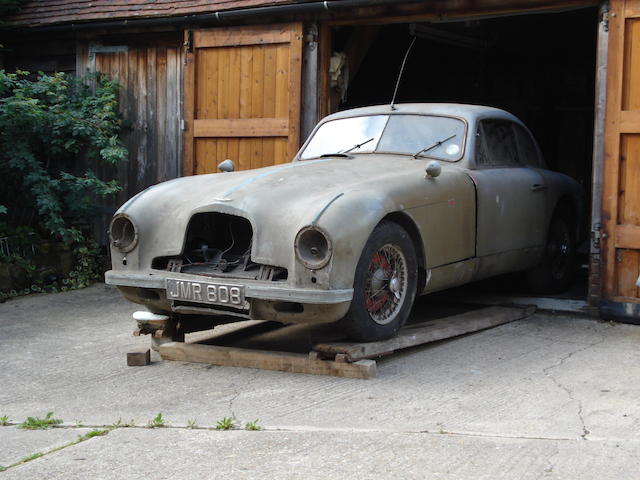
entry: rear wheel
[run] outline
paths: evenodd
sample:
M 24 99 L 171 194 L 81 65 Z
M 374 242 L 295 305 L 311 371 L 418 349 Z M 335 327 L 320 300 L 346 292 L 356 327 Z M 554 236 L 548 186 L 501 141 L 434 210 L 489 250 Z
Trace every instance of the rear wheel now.
M 570 287 L 573 276 L 575 256 L 575 243 L 572 232 L 571 223 L 566 216 L 557 214 L 553 217 L 549 230 L 547 242 L 543 259 L 540 264 L 527 272 L 527 283 L 532 290 L 539 293 L 557 293 L 565 291 Z
M 352 340 L 367 342 L 386 339 L 394 336 L 406 321 L 409 316 L 416 292 L 417 278 L 417 261 L 412 241 L 406 231 L 393 222 L 382 222 L 373 231 L 362 253 L 356 268 L 354 283 L 354 294 L 350 308 L 346 316 L 341 321 L 342 328 Z

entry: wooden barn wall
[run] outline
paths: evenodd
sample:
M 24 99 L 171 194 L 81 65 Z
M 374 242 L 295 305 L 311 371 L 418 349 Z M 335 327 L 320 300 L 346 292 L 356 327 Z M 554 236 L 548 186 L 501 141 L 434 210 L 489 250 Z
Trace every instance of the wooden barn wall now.
M 147 187 L 180 176 L 182 172 L 182 63 L 181 44 L 171 41 L 145 39 L 143 43 L 121 41 L 116 45 L 111 42 L 107 45 L 93 41 L 80 41 L 77 47 L 77 73 L 102 72 L 120 83 L 119 107 L 123 120 L 122 136 L 129 153 L 128 161 L 120 164 L 116 167 L 95 166 L 102 178 L 116 178 L 123 189 L 115 197 L 105 201 L 101 208 L 103 215 L 98 221 L 96 234 L 102 243 L 107 239 L 105 234 L 111 216 L 117 207 Z

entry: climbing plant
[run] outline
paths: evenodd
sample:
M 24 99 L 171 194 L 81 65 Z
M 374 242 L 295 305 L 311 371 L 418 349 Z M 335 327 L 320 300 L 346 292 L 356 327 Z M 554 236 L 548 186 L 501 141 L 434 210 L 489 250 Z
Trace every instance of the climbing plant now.
M 0 69 L 0 176 L 6 187 L 0 190 L 0 216 L 9 227 L 26 226 L 33 228 L 41 234 L 68 244 L 82 241 L 84 237 L 81 226 L 89 223 L 96 210 L 96 198 L 113 194 L 121 188 L 115 180 L 102 180 L 88 164 L 97 168 L 100 164 L 113 165 L 126 159 L 127 152 L 118 136 L 121 124 L 117 107 L 118 84 L 101 76 L 78 78 L 62 73 L 51 75 L 38 74 L 35 78 L 27 72 L 8 73 Z

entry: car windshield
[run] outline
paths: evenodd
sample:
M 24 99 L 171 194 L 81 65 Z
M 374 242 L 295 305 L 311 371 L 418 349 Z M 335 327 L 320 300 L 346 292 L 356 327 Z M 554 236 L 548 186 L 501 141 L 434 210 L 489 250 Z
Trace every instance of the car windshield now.
M 302 160 L 333 154 L 382 153 L 400 153 L 428 157 L 448 161 L 458 161 L 462 156 L 465 137 L 465 123 L 459 119 L 448 117 L 410 114 L 392 114 L 390 115 L 376 115 L 346 118 L 329 121 L 320 127 L 300 155 Z

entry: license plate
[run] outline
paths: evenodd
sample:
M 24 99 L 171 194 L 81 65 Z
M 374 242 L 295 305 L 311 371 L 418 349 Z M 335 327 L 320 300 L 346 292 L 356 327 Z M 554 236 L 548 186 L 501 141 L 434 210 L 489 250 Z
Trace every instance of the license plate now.
M 244 286 L 185 280 L 170 279 L 166 279 L 167 299 L 209 304 L 225 305 L 243 308 L 245 303 L 244 290 Z

